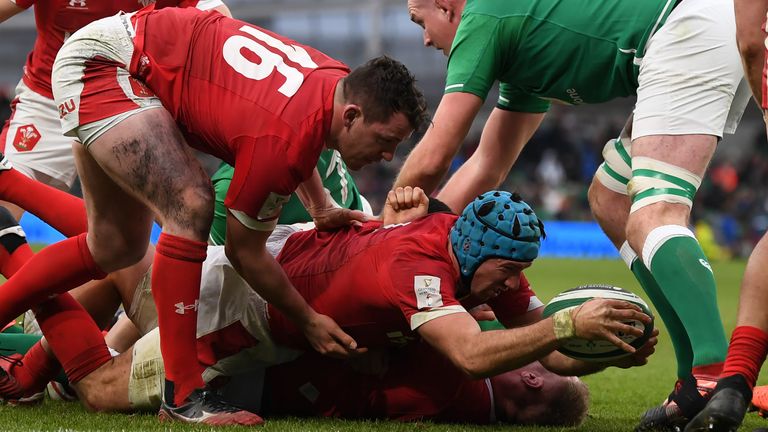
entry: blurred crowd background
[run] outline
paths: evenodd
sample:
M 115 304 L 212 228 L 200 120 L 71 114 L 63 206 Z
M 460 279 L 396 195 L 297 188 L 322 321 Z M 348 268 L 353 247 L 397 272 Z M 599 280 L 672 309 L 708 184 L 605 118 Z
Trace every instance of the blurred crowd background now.
M 422 47 L 421 29 L 410 21 L 403 0 L 225 0 L 236 17 L 267 28 L 318 48 L 353 67 L 376 55 L 387 54 L 404 62 L 417 77 L 433 111 L 442 95 L 446 59 L 438 51 Z M 587 200 L 587 190 L 593 174 L 602 161 L 601 151 L 608 140 L 617 136 L 631 111 L 634 100 L 630 98 L 602 105 L 578 107 L 555 106 L 522 154 L 503 187 L 520 192 L 545 220 L 592 220 Z M 768 151 L 764 126 L 757 108 L 750 106 L 736 135 L 726 137 L 720 144 L 714 160 L 697 196 L 691 223 L 711 260 L 747 256 L 768 225 Z M 0 55 L 4 60 L 0 66 L 0 122 L 7 118 L 14 87 L 21 75 L 25 57 L 34 42 L 34 16 L 28 11 L 0 25 Z M 394 162 L 368 167 L 355 174 L 358 186 L 378 211 L 405 157 L 420 136 L 416 135 L 410 142 L 400 148 Z M 477 145 L 483 120 L 493 106 L 495 95 L 491 95 L 454 163 L 454 169 L 472 154 Z M 216 167 L 216 161 L 207 160 L 208 167 Z

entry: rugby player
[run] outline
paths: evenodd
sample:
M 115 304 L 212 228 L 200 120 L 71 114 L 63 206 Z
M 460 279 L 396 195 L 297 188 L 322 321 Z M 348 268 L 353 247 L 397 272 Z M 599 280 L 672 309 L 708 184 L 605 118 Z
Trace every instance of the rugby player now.
M 350 73 L 346 66 L 313 49 L 217 13 L 173 8 L 158 10 L 149 7 L 136 14 L 122 14 L 92 23 L 68 39 L 58 54 L 52 81 L 64 132 L 79 139 L 75 154 L 89 215 L 89 232 L 53 245 L 40 252 L 0 289 L 0 320 L 49 297 L 138 261 L 145 254 L 151 221 L 156 217 L 163 226 L 154 258 L 153 277 L 168 382 L 161 415 L 183 421 L 255 422 L 255 418 L 221 401 L 203 399 L 202 365 L 198 364 L 195 332 L 200 276 L 212 214 L 213 198 L 210 182 L 193 156 L 190 145 L 217 156 L 236 167 L 227 202 L 229 241 L 226 248 L 237 270 L 272 303 L 300 325 L 318 351 L 343 355 L 356 352 L 356 343 L 330 319 L 313 311 L 295 290 L 264 246 L 275 223 L 282 204 L 297 187 L 308 210 L 320 227 L 330 227 L 365 218 L 362 213 L 333 207 L 314 168 L 322 148 L 337 149 L 352 170 L 381 159 L 391 159 L 392 151 L 422 122 L 426 107 L 410 73 L 400 64 L 388 58 L 377 58 Z M 65 303 L 66 295 L 49 301 Z M 255 64 L 254 56 L 267 60 Z
M 636 2 L 617 0 L 409 0 L 408 7 L 412 20 L 424 28 L 424 44 L 441 50 L 449 56 L 445 92 L 430 128 L 406 161 L 395 184 L 421 186 L 430 194 L 441 180 L 494 82 L 499 81 L 500 96 L 484 127 L 478 149 L 452 177 L 438 196 L 453 208 L 461 208 L 475 194 L 501 184 L 525 144 L 535 132 L 553 101 L 576 105 L 604 102 L 619 97 L 638 95 L 634 113 L 620 139 L 608 141 L 603 152 L 605 160 L 595 175 L 589 194 L 591 210 L 657 308 L 670 333 L 676 353 L 678 382 L 668 400 L 647 412 L 640 421 L 639 430 L 674 427 L 683 424 L 702 408 L 723 366 L 727 344 L 716 301 L 715 282 L 709 263 L 693 233 L 687 227 L 693 199 L 720 137 L 734 131 L 748 98 L 736 46 L 733 4 L 719 0 L 655 0 Z
M 62 135 L 59 110 L 53 99 L 51 84 L 51 73 L 55 57 L 65 40 L 76 31 L 91 22 L 124 11 L 135 11 L 144 6 L 145 1 L 129 0 L 96 1 L 18 0 L 0 0 L 0 23 L 33 6 L 35 16 L 36 38 L 34 47 L 27 57 L 23 75 L 16 88 L 14 98 L 11 104 L 11 116 L 0 133 L 0 146 L 6 157 L 25 176 L 66 192 L 72 187 L 76 174 L 71 138 Z M 48 207 L 39 210 L 45 212 L 41 217 L 69 237 L 86 231 L 85 207 L 66 206 L 78 213 L 68 214 L 57 211 L 58 201 L 67 199 L 20 177 L 5 175 L 0 181 L 0 199 L 7 201 L 3 205 L 10 209 L 15 219 L 19 220 L 32 199 L 48 202 Z M 155 7 L 192 7 L 202 10 L 214 10 L 231 17 L 227 7 L 219 0 L 158 0 Z M 0 256 L 0 266 L 5 264 Z
M 410 220 L 426 211 L 426 195 L 410 188 L 391 192 L 389 202 L 414 202 L 401 208 L 399 203 L 392 206 L 399 216 L 384 220 L 398 222 L 390 226 L 374 222 L 332 233 L 281 226 L 268 245 L 293 282 L 314 309 L 328 314 L 369 348 L 393 348 L 411 344 L 420 336 L 465 375 L 477 378 L 498 374 L 540 359 L 548 369 L 566 375 L 592 373 L 610 365 L 626 367 L 644 364 L 656 341 L 655 336 L 632 356 L 609 363 L 587 363 L 571 359 L 553 351 L 561 340 L 573 337 L 604 338 L 631 352 L 636 351 L 615 337 L 616 330 L 638 335 L 639 331 L 621 322 L 631 318 L 649 322 L 649 318 L 625 302 L 601 299 L 542 320 L 542 308 L 521 272 L 537 257 L 541 225 L 532 210 L 518 197 L 505 192 L 491 192 L 469 205 L 461 217 L 439 213 Z M 309 349 L 308 341 L 284 315 L 257 295 L 231 266 L 220 247 L 211 247 L 204 267 L 197 330 L 200 362 L 209 366 L 204 376 L 209 380 L 223 373 L 230 375 L 247 370 L 258 362 L 274 363 L 293 358 L 300 351 Z M 52 349 L 87 404 L 107 411 L 158 405 L 161 399 L 162 363 L 157 330 L 148 332 L 131 350 L 112 360 L 104 343 L 84 350 L 80 340 L 100 337 L 97 327 L 68 315 L 81 308 L 72 300 L 64 312 L 37 307 L 39 323 Z M 133 293 L 127 314 L 143 333 L 154 326 L 149 273 L 139 268 L 131 272 L 122 293 Z M 488 303 L 502 323 L 514 329 L 482 333 L 466 308 L 479 303 Z M 104 393 L 104 382 L 118 383 L 115 392 Z M 17 395 L 31 390 L 18 388 Z
M 704 409 L 692 420 L 685 431 L 731 431 L 739 428 L 751 400 L 760 411 L 768 410 L 766 387 L 753 391 L 759 372 L 768 352 L 768 315 L 765 310 L 768 305 L 768 288 L 765 281 L 768 276 L 768 236 L 764 235 L 753 250 L 748 261 L 741 287 L 737 323 L 732 335 L 724 367 L 712 398 Z M 766 52 L 768 40 L 765 30 L 766 15 L 768 11 L 768 3 L 761 1 L 734 0 L 738 44 L 746 77 L 756 101 L 763 111 L 765 121 L 768 107 L 768 85 L 766 81 Z

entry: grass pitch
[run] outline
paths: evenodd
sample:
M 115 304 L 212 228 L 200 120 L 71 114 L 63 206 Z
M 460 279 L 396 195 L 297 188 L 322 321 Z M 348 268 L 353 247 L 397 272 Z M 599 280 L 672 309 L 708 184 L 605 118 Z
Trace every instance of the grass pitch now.
M 657 321 L 662 333 L 656 353 L 645 367 L 626 370 L 612 368 L 601 373 L 584 378 L 590 387 L 592 400 L 589 417 L 581 427 L 571 430 L 607 432 L 632 430 L 642 412 L 650 406 L 660 403 L 672 389 L 676 369 L 672 346 L 661 322 Z M 84 411 L 79 404 L 48 401 L 40 408 L 0 407 L 0 430 L 71 430 L 86 431 L 103 430 L 158 431 L 164 430 L 199 431 L 212 429 L 178 424 L 160 424 L 154 415 L 91 414 Z M 581 284 L 594 283 L 614 284 L 631 290 L 647 299 L 639 286 L 621 261 L 590 261 L 542 259 L 526 272 L 538 296 L 545 302 L 561 291 Z M 327 419 L 269 419 L 263 431 L 387 431 L 506 431 L 510 430 L 529 431 L 562 430 L 555 428 L 531 428 L 527 427 L 446 425 L 429 423 L 403 424 L 391 422 L 358 422 Z M 744 267 L 744 262 L 722 262 L 713 265 L 718 283 L 721 313 L 728 335 L 735 324 L 739 287 Z M 768 427 L 768 421 L 749 413 L 741 430 L 750 431 L 757 427 Z M 768 376 L 763 369 L 761 384 L 768 384 Z M 240 430 L 245 429 L 232 427 L 214 430 Z

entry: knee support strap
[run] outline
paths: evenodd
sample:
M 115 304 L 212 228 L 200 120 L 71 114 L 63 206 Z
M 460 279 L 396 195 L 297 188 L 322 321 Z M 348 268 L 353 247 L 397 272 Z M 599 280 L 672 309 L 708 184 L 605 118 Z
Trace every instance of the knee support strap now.
M 632 177 L 627 187 L 632 203 L 630 212 L 634 212 L 646 206 L 659 202 L 664 202 L 682 204 L 690 208 L 692 207 L 694 197 L 701 184 L 701 178 L 689 171 L 671 164 L 645 157 L 633 157 L 632 162 Z
M 613 191 L 623 195 L 627 195 L 627 185 L 632 175 L 629 138 L 623 136 L 616 139 L 612 139 L 607 142 L 602 150 L 602 154 L 604 161 L 595 173 L 595 177 L 599 180 L 601 184 Z

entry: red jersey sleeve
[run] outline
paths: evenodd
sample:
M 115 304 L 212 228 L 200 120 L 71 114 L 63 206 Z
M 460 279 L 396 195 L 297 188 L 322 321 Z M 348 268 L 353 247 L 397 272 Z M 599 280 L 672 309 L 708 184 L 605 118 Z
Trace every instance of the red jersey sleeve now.
M 521 272 L 519 287 L 517 290 L 508 290 L 496 297 L 486 302 L 493 310 L 496 315 L 498 320 L 502 322 L 507 322 L 543 305 L 531 288 L 530 284 L 524 274 Z
M 424 323 L 439 317 L 455 313 L 467 312 L 455 298 L 457 274 L 449 262 L 443 257 L 430 254 L 428 250 L 423 250 L 424 245 L 419 245 L 417 241 L 407 243 L 409 247 L 396 251 L 392 260 L 390 276 L 399 306 L 409 323 L 411 330 L 415 330 Z
M 305 180 L 305 173 L 299 172 L 292 166 L 285 155 L 289 145 L 278 136 L 264 136 L 257 138 L 249 138 L 238 144 L 233 178 L 225 199 L 225 204 L 242 223 L 252 229 L 270 231 L 276 225 L 282 206 L 299 185 Z

